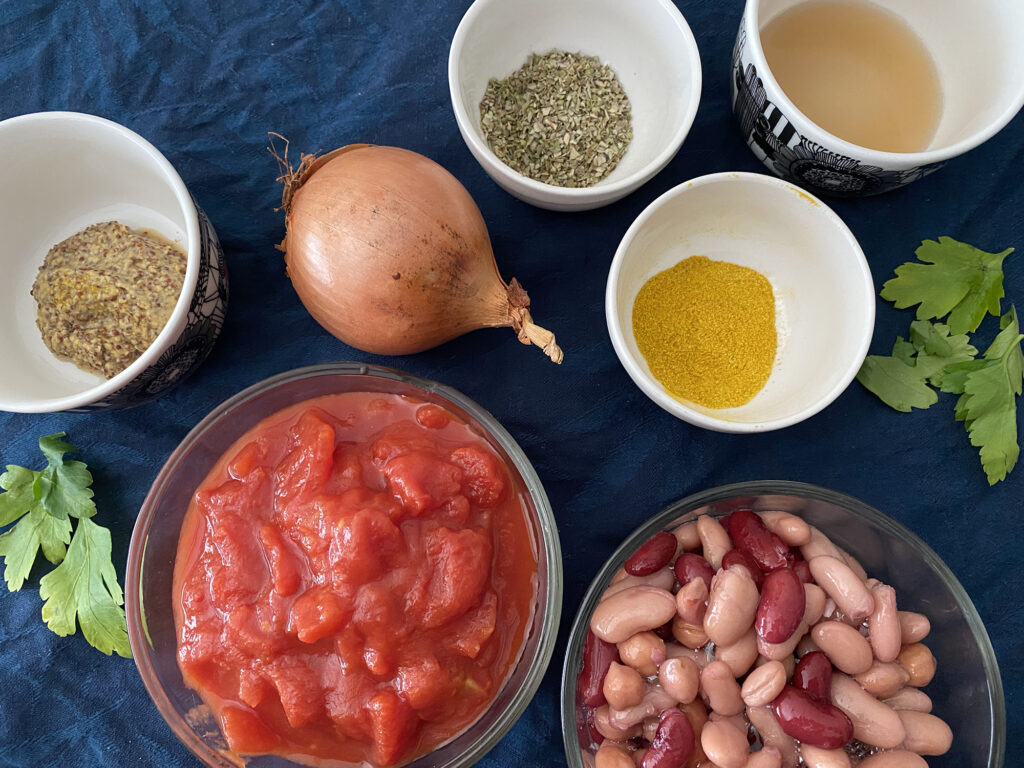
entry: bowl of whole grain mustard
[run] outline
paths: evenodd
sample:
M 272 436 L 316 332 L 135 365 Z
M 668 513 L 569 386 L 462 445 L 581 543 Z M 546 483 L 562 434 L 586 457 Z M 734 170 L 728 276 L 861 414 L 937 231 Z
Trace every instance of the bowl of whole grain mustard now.
M 168 160 L 149 142 L 123 126 L 100 117 L 72 112 L 43 112 L 0 121 L 0 159 L 10 182 L 0 194 L 0 224 L 6 239 L 0 262 L 7 279 L 0 283 L 0 319 L 5 327 L 4 366 L 0 381 L 0 410 L 19 412 L 81 411 L 135 406 L 163 393 L 192 373 L 207 356 L 222 327 L 227 297 L 227 280 L 221 248 L 213 228 Z
M 764 175 L 726 172 L 698 178 L 671 189 L 648 206 L 628 229 L 612 261 L 606 291 L 606 319 L 614 349 L 631 379 L 660 407 L 691 424 L 722 432 L 761 432 L 789 426 L 812 416 L 836 399 L 854 378 L 868 350 L 874 323 L 874 290 L 868 265 L 854 236 L 838 216 L 821 201 L 787 182 Z

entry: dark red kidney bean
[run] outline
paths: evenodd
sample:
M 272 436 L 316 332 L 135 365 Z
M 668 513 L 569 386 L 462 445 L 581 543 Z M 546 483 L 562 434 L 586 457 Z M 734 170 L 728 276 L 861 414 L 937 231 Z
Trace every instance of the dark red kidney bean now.
M 765 576 L 755 617 L 755 631 L 766 642 L 775 644 L 784 642 L 790 638 L 799 625 L 805 611 L 806 601 L 804 586 L 795 571 L 786 566 L 770 573 Z
M 793 558 L 790 566 L 800 579 L 802 583 L 812 583 L 813 579 L 808 562 L 797 555 L 793 557 Z
M 578 680 L 578 693 L 580 698 L 588 707 L 595 708 L 607 704 L 603 691 L 603 682 L 612 661 L 619 660 L 618 651 L 615 645 L 601 640 L 588 630 L 585 640 L 584 647 L 582 668 Z
M 730 528 L 732 515 L 731 513 L 718 518 L 719 523 L 724 527 L 727 533 L 730 533 Z
M 789 548 L 778 536 L 767 529 L 760 517 L 748 510 L 741 509 L 734 512 L 731 516 L 729 532 L 733 543 L 736 548 L 746 551 L 766 573 L 788 565 Z
M 577 734 L 580 745 L 582 749 L 589 749 L 593 743 L 599 745 L 603 742 L 604 737 L 597 729 L 594 720 L 594 710 L 584 706 L 578 701 L 576 710 L 577 718 Z
M 801 742 L 824 749 L 839 749 L 851 739 L 853 734 L 853 724 L 844 712 L 829 702 L 814 699 L 806 692 L 788 684 L 772 703 L 772 708 L 783 731 L 793 738 Z
M 656 732 L 650 747 L 642 759 L 641 768 L 679 768 L 685 764 L 693 754 L 695 746 L 695 737 L 691 723 L 685 714 L 679 709 L 671 708 L 661 714 Z
M 822 701 L 830 701 L 830 691 L 833 668 L 831 662 L 822 651 L 813 651 L 804 655 L 795 666 L 792 678 L 792 685 L 804 691 L 813 698 Z
M 629 574 L 635 576 L 646 576 L 654 573 L 669 564 L 676 551 L 678 545 L 675 536 L 670 533 L 663 531 L 656 534 L 637 549 L 627 560 L 624 565 L 624 570 Z
M 714 571 L 709 563 L 700 555 L 693 553 L 682 553 L 675 562 L 674 569 L 678 582 L 682 586 L 699 577 L 703 579 L 709 590 Z
M 670 621 L 652 630 L 657 636 L 663 640 L 669 640 L 673 638 L 673 633 L 672 629 L 673 621 Z
M 722 567 L 728 567 L 734 564 L 744 565 L 751 574 L 759 590 L 764 582 L 764 574 L 758 565 L 747 552 L 733 548 L 727 552 L 722 559 Z

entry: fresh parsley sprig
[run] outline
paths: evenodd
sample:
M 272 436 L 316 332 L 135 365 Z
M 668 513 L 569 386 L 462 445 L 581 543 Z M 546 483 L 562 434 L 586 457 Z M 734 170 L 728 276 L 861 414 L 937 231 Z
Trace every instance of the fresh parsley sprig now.
M 93 522 L 96 509 L 91 488 L 92 476 L 84 462 L 64 460 L 64 454 L 76 450 L 74 446 L 64 441 L 64 432 L 39 438 L 39 446 L 48 463 L 41 471 L 9 464 L 0 478 L 0 528 L 14 524 L 0 538 L 0 554 L 5 560 L 4 578 L 10 591 L 20 590 L 29 575 L 40 549 L 47 560 L 57 566 L 40 580 L 40 595 L 43 599 L 42 617 L 50 629 L 60 636 L 75 634 L 77 619 L 86 641 L 104 653 L 130 657 L 122 593 L 111 558 L 111 537 L 108 529 Z M 73 536 L 71 517 L 78 520 Z
M 1021 351 L 1022 336 L 1014 306 L 1000 320 L 1001 330 L 982 358 L 976 358 L 978 351 L 970 342 L 969 333 L 974 333 L 988 315 L 1000 316 L 1004 293 L 1002 263 L 1014 249 L 992 254 L 945 236 L 935 241 L 927 240 L 915 251 L 920 263 L 909 262 L 896 269 L 896 277 L 884 283 L 880 296 L 893 302 L 898 309 L 917 305 L 917 319 L 911 325 L 909 342 L 898 336 L 891 356 L 868 356 L 856 377 L 862 384 L 895 410 L 908 412 L 913 408 L 926 409 L 939 400 L 935 389 L 960 396 L 954 408 L 955 418 L 965 424 L 972 445 L 977 448 L 990 485 L 1005 479 L 1020 457 L 1017 436 L 1016 402 L 1024 382 L 1024 356 Z M 945 323 L 929 322 L 945 318 Z

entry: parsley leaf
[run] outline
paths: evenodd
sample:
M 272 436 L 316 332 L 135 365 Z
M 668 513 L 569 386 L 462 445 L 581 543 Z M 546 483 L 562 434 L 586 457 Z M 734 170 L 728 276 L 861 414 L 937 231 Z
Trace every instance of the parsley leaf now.
M 96 513 L 96 509 L 91 488 L 92 477 L 85 464 L 78 461 L 64 462 L 63 453 L 75 450 L 74 446 L 60 439 L 64 433 L 54 435 L 46 436 L 39 440 L 40 449 L 49 462 L 47 467 L 41 472 L 37 481 L 40 489 L 39 497 L 42 504 L 50 513 L 60 517 L 71 516 L 81 518 L 91 517 Z
M 952 365 L 974 359 L 978 351 L 970 342 L 966 334 L 951 335 L 949 326 L 942 324 L 935 324 L 922 320 L 917 320 L 911 323 L 910 336 L 914 347 L 917 351 L 916 366 L 925 376 L 930 384 L 937 387 L 941 385 L 946 370 Z
M 5 472 L 0 477 L 0 487 L 7 492 L 0 494 L 0 527 L 6 526 L 26 513 L 36 503 L 33 488 L 38 473 L 19 466 L 8 465 Z
M 954 417 L 964 422 L 972 445 L 979 448 L 981 461 L 990 485 L 1003 480 L 1016 464 L 1020 451 L 1017 439 L 1016 398 L 1021 394 L 1024 381 L 1024 357 L 1020 344 L 1023 337 L 1014 307 L 1001 318 L 1001 330 L 987 351 L 981 364 L 966 371 L 963 384 L 963 391 L 956 405 Z
M 4 556 L 6 565 L 4 573 L 4 577 L 10 591 L 18 591 L 28 577 L 40 546 L 45 557 L 52 563 L 60 562 L 64 558 L 67 545 L 71 537 L 71 521 L 67 518 L 59 519 L 49 514 L 40 506 L 34 506 L 11 530 L 0 536 L 0 556 Z
M 61 637 L 75 632 L 76 615 L 86 641 L 109 656 L 112 651 L 125 658 L 131 656 L 123 607 L 123 597 L 111 559 L 111 537 L 108 529 L 98 525 L 87 518 L 81 518 L 78 523 L 65 559 L 59 566 L 41 579 L 40 596 L 45 600 L 41 614 L 50 629 Z
M 974 332 L 987 314 L 1000 315 L 1000 299 L 1004 296 L 1002 262 L 1014 249 L 1008 249 L 998 254 L 988 253 L 969 245 L 944 236 L 935 241 L 925 240 L 915 253 L 922 263 L 909 262 L 896 269 L 897 277 L 886 281 L 881 292 L 882 298 L 894 302 L 897 308 L 906 308 L 918 304 L 916 317 L 920 320 L 948 317 L 948 325 L 953 334 Z

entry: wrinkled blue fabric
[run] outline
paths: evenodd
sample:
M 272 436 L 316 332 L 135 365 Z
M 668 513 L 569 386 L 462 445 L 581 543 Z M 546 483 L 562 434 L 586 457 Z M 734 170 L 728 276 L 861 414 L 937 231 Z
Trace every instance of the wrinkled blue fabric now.
M 686 179 L 721 170 L 763 171 L 743 143 L 729 110 L 729 59 L 743 0 L 676 0 L 699 41 L 705 75 L 701 108 L 681 152 L 654 180 L 622 201 L 594 213 L 562 214 L 535 209 L 503 193 L 476 164 L 459 135 L 450 106 L 446 69 L 448 46 L 468 2 L 410 0 L 276 3 L 203 0 L 0 0 L 0 118 L 41 110 L 66 109 L 100 114 L 134 129 L 164 152 L 214 223 L 224 247 L 232 282 L 226 327 L 210 358 L 195 376 L 159 400 L 133 410 L 80 415 L 0 415 L 0 463 L 38 465 L 37 436 L 65 429 L 94 473 L 100 522 L 112 528 L 115 565 L 122 573 L 136 513 L 161 464 L 190 428 L 218 403 L 261 378 L 298 366 L 343 359 L 371 360 L 445 382 L 477 400 L 504 424 L 533 461 L 553 504 L 563 544 L 565 585 L 559 644 L 538 695 L 510 734 L 481 762 L 482 767 L 564 765 L 558 705 L 559 677 L 569 625 L 587 584 L 620 539 L 649 515 L 682 496 L 728 482 L 772 478 L 809 481 L 857 496 L 912 528 L 944 558 L 974 600 L 992 638 L 1002 669 L 1009 720 L 1007 765 L 1018 765 L 1024 752 L 1023 526 L 1024 468 L 990 489 L 948 398 L 926 411 L 898 415 L 855 383 L 830 408 L 800 425 L 775 433 L 749 436 L 718 434 L 691 427 L 660 410 L 633 385 L 618 362 L 606 333 L 603 299 L 607 269 L 627 225 L 658 195 Z M 268 129 L 285 134 L 295 150 L 316 151 L 358 141 L 396 145 L 425 153 L 451 170 L 475 197 L 488 224 L 501 272 L 528 287 L 537 321 L 555 331 L 566 355 L 560 368 L 519 343 L 508 329 L 478 331 L 425 353 L 401 358 L 374 357 L 349 348 L 323 331 L 299 304 L 274 245 L 284 236 L 276 165 L 266 151 Z M 77 636 L 59 639 L 41 624 L 37 570 L 20 594 L 0 590 L 0 767 L 197 766 L 151 704 L 131 660 L 103 657 Z M 1024 123 L 1019 116 L 997 137 L 924 180 L 883 197 L 832 203 L 860 240 L 879 286 L 923 239 L 947 234 L 992 250 L 1024 246 Z M 886 354 L 895 336 L 906 333 L 911 316 L 880 300 L 873 351 Z M 1024 255 L 1006 261 L 1006 293 L 1024 304 Z

